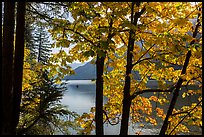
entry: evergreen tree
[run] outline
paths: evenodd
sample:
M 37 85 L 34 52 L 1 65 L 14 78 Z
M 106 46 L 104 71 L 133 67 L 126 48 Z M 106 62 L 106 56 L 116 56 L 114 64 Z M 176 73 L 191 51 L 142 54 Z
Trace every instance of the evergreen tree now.
M 26 44 L 31 53 L 31 55 L 30 57 L 37 60 L 37 62 L 41 62 L 42 64 L 46 64 L 48 58 L 51 51 L 51 45 L 49 41 L 49 36 L 48 36 L 45 28 L 46 27 L 41 24 L 33 23 L 34 24 L 29 24 L 29 21 L 26 25 L 26 40 L 27 40 Z
M 28 21 L 28 17 L 26 15 L 27 19 L 25 23 L 25 37 L 26 49 L 27 47 L 30 51 L 30 57 L 29 55 L 30 59 L 30 60 L 26 60 L 29 61 L 30 63 L 33 61 L 30 61 L 35 58 L 36 60 L 37 56 L 37 52 L 35 50 L 34 45 L 33 34 L 32 34 L 34 30 L 34 28 L 31 22 Z
M 40 25 L 34 30 L 34 39 L 33 37 L 34 41 L 34 47 L 37 51 L 37 61 L 43 63 L 41 64 L 46 64 L 47 60 L 49 57 L 49 55 L 51 51 L 51 43 L 50 45 L 48 38 L 49 40 L 49 36 L 48 36 L 44 26 Z
M 24 90 L 23 95 L 21 106 L 21 118 L 18 127 L 18 131 L 17 133 L 21 135 L 53 135 L 58 133 L 61 132 L 61 134 L 70 134 L 69 129 L 67 128 L 71 128 L 76 129 L 76 126 L 73 121 L 71 121 L 70 117 L 74 118 L 78 115 L 66 109 L 66 107 L 61 104 L 60 100 L 61 100 L 63 95 L 63 91 L 65 91 L 66 87 L 62 85 L 57 85 L 54 83 L 54 79 L 50 79 L 48 76 L 48 71 L 44 70 L 46 71 L 40 72 L 37 73 L 41 76 L 40 77 L 39 81 L 35 83 L 32 83 L 32 89 L 28 89 Z

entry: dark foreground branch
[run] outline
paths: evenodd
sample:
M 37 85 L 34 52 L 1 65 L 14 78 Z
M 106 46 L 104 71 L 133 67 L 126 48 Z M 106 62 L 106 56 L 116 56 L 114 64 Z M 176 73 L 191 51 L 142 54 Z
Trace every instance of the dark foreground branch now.
M 138 91 L 133 94 L 130 96 L 130 100 L 133 100 L 136 96 L 144 93 L 157 92 L 172 92 L 174 90 L 175 86 L 174 84 L 171 88 L 165 90 L 161 89 L 149 89 Z
M 110 119 L 107 114 L 105 110 L 103 110 L 104 115 L 105 113 L 106 119 L 103 123 L 105 123 L 107 120 L 109 124 L 112 125 L 117 125 L 120 121 L 119 122 L 119 117 L 115 117 L 117 118 L 117 121 L 114 123 L 113 123 L 108 119 Z

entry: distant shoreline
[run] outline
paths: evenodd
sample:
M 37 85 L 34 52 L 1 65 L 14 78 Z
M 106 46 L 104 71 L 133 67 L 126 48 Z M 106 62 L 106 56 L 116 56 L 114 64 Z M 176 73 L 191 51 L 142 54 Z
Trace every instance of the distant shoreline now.
M 86 80 L 95 81 L 97 79 L 65 79 L 65 81 L 76 80 Z
M 158 88 L 158 81 L 156 80 L 148 80 L 146 84 L 147 88 L 153 88 L 151 87 Z M 63 80 L 67 82 L 76 81 L 74 82 L 79 81 L 87 81 L 96 82 L 96 79 L 66 79 L 68 80 Z M 193 85 L 188 85 L 189 89 L 190 90 L 195 89 L 199 89 L 201 88 L 197 86 L 199 85 L 197 84 Z M 168 85 L 172 85 L 174 83 L 170 81 L 166 81 L 167 86 Z M 76 84 L 80 84 L 80 82 L 78 83 L 74 83 Z M 138 81 L 140 81 L 139 79 Z M 184 88 L 183 86 L 182 88 Z

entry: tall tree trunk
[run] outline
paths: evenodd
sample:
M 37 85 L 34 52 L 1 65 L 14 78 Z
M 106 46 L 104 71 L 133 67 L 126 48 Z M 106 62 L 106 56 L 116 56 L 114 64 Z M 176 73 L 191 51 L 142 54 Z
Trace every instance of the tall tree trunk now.
M 96 111 L 95 115 L 96 129 L 96 135 L 104 135 L 103 124 L 103 79 L 104 63 L 105 57 L 97 55 L 96 66 L 97 77 L 96 82 Z
M 14 11 L 15 7 L 15 2 L 4 2 L 4 12 L 3 31 L 3 38 L 2 57 L 2 77 L 1 81 L 2 81 L 1 99 L 2 103 L 1 127 L 1 135 L 9 135 L 13 134 L 12 129 L 12 95 L 13 97 L 12 90 L 12 83 L 13 73 L 12 75 L 13 69 L 13 60 L 14 40 L 14 27 L 15 21 L 14 17 L 15 17 Z
M 97 73 L 96 90 L 96 112 L 95 116 L 96 124 L 96 135 L 104 135 L 103 118 L 103 77 L 104 67 L 104 63 L 107 52 L 107 51 L 104 52 L 102 49 L 101 53 L 102 51 L 104 54 L 101 55 L 97 54 L 96 67 Z M 106 43 L 106 47 L 109 47 L 109 42 L 110 44 L 111 38 L 116 34 L 112 33 L 112 31 L 113 20 L 111 17 L 109 24 L 109 28 L 108 35 Z
M 130 76 L 126 75 L 129 74 L 131 74 L 126 70 L 125 84 L 124 89 L 125 93 L 124 91 L 123 103 L 122 116 L 120 131 L 120 135 L 127 135 L 128 133 L 128 125 L 129 117 L 131 102 L 130 98 L 129 100 L 130 94 L 130 83 L 131 81 Z
M 25 2 L 18 2 L 17 5 L 17 11 L 16 34 L 15 49 L 14 66 L 14 73 L 13 88 L 14 86 L 13 93 L 13 123 L 12 121 L 13 126 L 13 130 L 16 134 L 16 128 L 18 124 L 19 120 L 20 110 L 20 105 L 22 93 L 22 83 L 23 69 L 24 51 L 24 42 L 25 18 Z
M 130 112 L 131 102 L 132 100 L 130 98 L 130 88 L 131 80 L 130 75 L 132 70 L 133 62 L 132 62 L 134 46 L 135 38 L 135 33 L 136 31 L 132 29 L 130 29 L 128 44 L 127 55 L 127 61 L 126 70 L 125 83 L 123 91 L 123 102 L 122 117 L 120 131 L 120 135 L 127 135 L 128 133 L 128 125 Z M 140 2 L 133 2 L 131 6 L 131 25 L 132 23 L 135 27 L 137 24 L 138 20 L 140 17 L 144 12 L 146 10 L 145 7 L 139 12 L 134 12 L 134 4 L 135 6 L 135 3 L 138 8 L 140 6 Z
M 0 104 L 0 110 L 2 111 L 3 110 L 2 105 L 3 105 L 2 102 L 3 104 L 2 99 L 2 83 L 1 81 L 0 84 L 0 90 L 1 88 L 0 93 L 0 101 L 1 99 Z M 2 116 L 0 119 L 0 136 L 1 134 L 3 122 L 2 124 Z M 0 71 L 2 72 L 2 56 L 1 54 L 0 63 L 1 63 L 0 68 L 1 70 Z M 0 52 L 2 55 L 2 47 L 1 45 Z M 1 15 L 2 13 L 2 2 L 1 4 Z M 1 40 L 2 38 L 2 30 L 0 34 L 1 36 Z M 2 77 L 2 73 L 1 74 L 1 79 Z M 0 80 L 2 81 L 2 79 Z M 3 27 L 2 28 L 3 30 Z
M 131 30 L 129 36 L 129 40 L 127 52 L 127 62 L 126 69 L 125 84 L 123 92 L 124 93 L 123 98 L 123 103 L 122 116 L 120 132 L 120 135 L 127 135 L 128 133 L 128 125 L 130 109 L 131 104 L 130 95 L 130 86 L 131 80 L 130 76 L 132 68 L 132 57 L 133 57 L 132 53 L 135 39 L 131 39 L 135 36 L 134 33 L 136 33 Z

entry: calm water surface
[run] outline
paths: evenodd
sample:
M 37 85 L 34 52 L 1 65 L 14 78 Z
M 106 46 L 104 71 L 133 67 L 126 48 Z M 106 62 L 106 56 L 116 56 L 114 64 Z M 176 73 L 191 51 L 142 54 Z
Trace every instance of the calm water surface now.
M 70 111 L 74 111 L 80 115 L 84 113 L 84 112 L 89 113 L 91 107 L 95 107 L 95 83 L 90 80 L 72 80 L 70 81 L 66 81 L 67 85 L 67 89 L 68 88 L 63 97 L 62 102 L 63 105 L 67 105 Z M 149 124 L 145 124 L 145 128 L 141 129 L 141 127 L 137 123 L 132 129 L 133 125 L 130 125 L 129 128 L 128 134 L 131 135 L 135 135 L 135 132 L 141 131 L 141 134 L 146 135 L 156 135 L 159 133 L 162 123 L 162 122 L 157 125 L 159 126 L 152 126 Z M 118 124 L 113 126 L 108 124 L 104 124 L 104 134 L 107 135 L 118 135 L 120 131 L 120 123 Z M 190 98 L 192 99 L 188 99 L 188 101 L 183 100 L 180 101 L 184 103 L 179 103 L 180 105 L 184 104 L 186 105 L 191 103 L 197 100 Z M 106 103 L 107 102 L 107 98 L 104 97 L 104 103 Z M 164 106 L 164 108 L 169 108 L 166 106 Z M 145 95 L 148 96 L 152 96 L 150 95 Z M 76 134 L 74 131 L 73 134 Z M 94 131 L 93 134 L 95 134 Z

